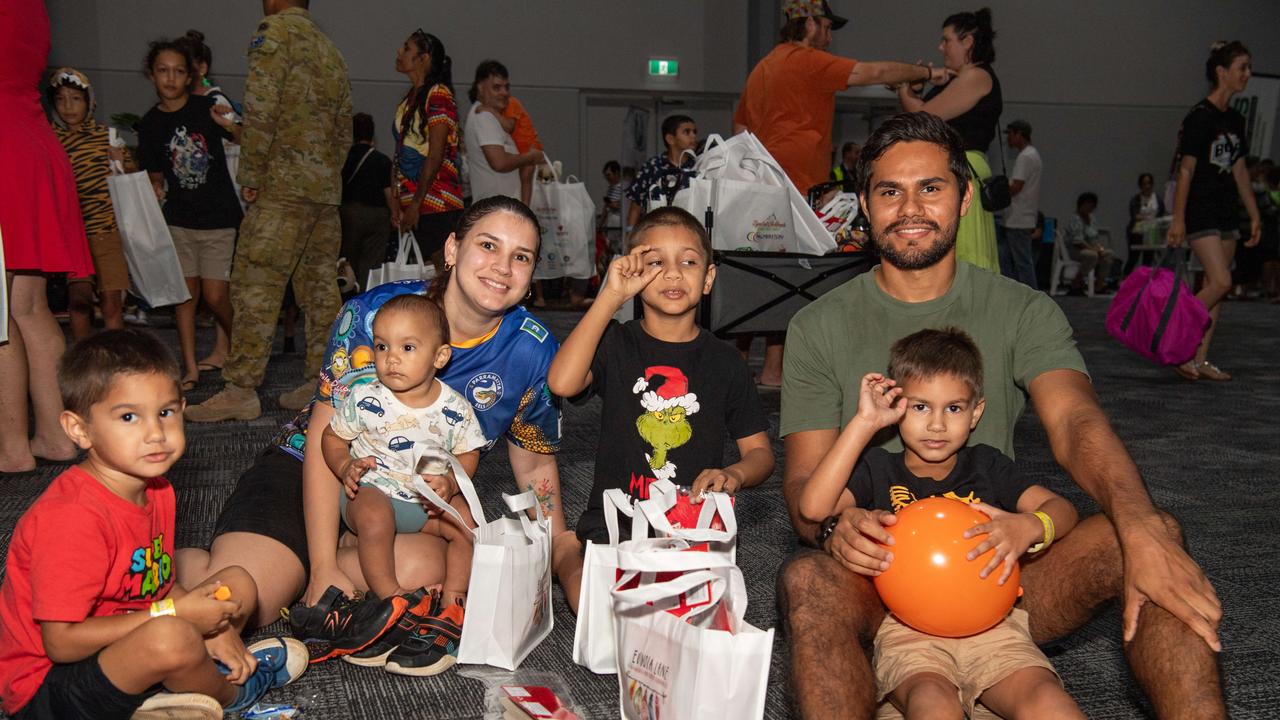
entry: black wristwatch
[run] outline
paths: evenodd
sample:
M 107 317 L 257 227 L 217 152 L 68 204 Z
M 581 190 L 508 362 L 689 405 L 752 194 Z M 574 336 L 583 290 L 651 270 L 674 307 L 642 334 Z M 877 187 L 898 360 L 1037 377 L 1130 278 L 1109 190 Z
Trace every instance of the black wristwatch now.
M 825 519 L 820 525 L 817 533 L 815 537 L 816 544 L 818 548 L 825 551 L 825 543 L 833 533 L 840 519 L 840 515 L 832 515 Z

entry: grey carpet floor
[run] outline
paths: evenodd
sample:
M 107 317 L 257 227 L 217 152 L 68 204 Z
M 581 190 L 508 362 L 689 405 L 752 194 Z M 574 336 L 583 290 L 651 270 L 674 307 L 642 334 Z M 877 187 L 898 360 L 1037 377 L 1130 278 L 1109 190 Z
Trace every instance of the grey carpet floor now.
M 1280 308 L 1256 303 L 1231 303 L 1226 307 L 1213 359 L 1237 375 L 1233 383 L 1188 383 L 1122 349 L 1103 330 L 1106 299 L 1064 298 L 1061 303 L 1072 323 L 1103 404 L 1146 479 L 1157 504 L 1182 519 L 1192 553 L 1216 587 L 1224 606 L 1222 667 L 1230 713 L 1238 719 L 1280 717 L 1280 684 L 1275 669 L 1280 663 L 1280 546 L 1273 541 L 1278 531 L 1280 446 L 1276 429 L 1280 411 Z M 272 701 L 306 703 L 308 718 L 483 718 L 484 684 L 471 677 L 478 669 L 451 671 L 434 679 L 408 679 L 336 661 L 312 667 L 300 681 L 269 696 Z M 299 382 L 302 362 L 297 354 L 274 357 L 263 390 L 265 415 L 257 421 L 188 427 L 188 451 L 169 475 L 178 490 L 178 546 L 206 544 L 217 513 L 237 477 L 287 416 L 273 398 Z M 1091 719 L 1147 718 L 1151 713 L 1125 666 L 1121 652 L 1119 610 L 1111 606 L 1067 640 L 1047 649 L 1070 691 Z M 779 493 L 782 447 L 775 438 L 780 470 L 763 486 L 739 496 L 740 562 L 750 591 L 749 621 L 760 627 L 777 626 L 773 581 L 779 565 L 797 547 Z M 617 717 L 616 679 L 594 675 L 570 662 L 573 620 L 557 587 L 554 631 L 530 656 L 521 669 L 552 673 L 563 682 L 588 718 Z M 599 402 L 566 407 L 560 469 L 567 515 L 573 519 L 583 509 L 591 481 Z M 1055 465 L 1037 419 L 1029 412 L 1015 429 L 1019 462 L 1033 479 L 1066 495 L 1085 513 L 1097 509 Z M 0 480 L 0 546 L 7 547 L 15 521 L 63 466 L 51 465 Z M 514 484 L 502 449 L 484 461 L 477 479 L 491 513 L 501 492 Z M 767 718 L 790 717 L 785 688 L 786 646 L 777 638 L 768 690 Z M 542 315 L 560 339 L 571 329 L 577 314 L 552 311 Z M 190 399 L 199 402 L 221 386 L 214 373 L 207 375 Z M 779 395 L 766 392 L 762 395 L 776 437 Z M 176 346 L 174 331 L 164 326 L 157 331 Z M 202 349 L 211 342 L 211 330 L 201 330 Z

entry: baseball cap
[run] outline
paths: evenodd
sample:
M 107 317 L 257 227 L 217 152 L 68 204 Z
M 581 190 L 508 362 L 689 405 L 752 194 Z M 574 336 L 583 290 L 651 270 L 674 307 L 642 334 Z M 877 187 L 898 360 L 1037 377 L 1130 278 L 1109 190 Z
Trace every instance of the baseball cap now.
M 812 17 L 824 17 L 831 21 L 833 29 L 837 30 L 841 28 L 848 22 L 847 18 L 834 15 L 827 0 L 786 0 L 783 5 L 783 14 L 787 20 Z
M 1032 132 L 1032 127 L 1026 120 L 1012 120 L 1005 128 L 1006 132 L 1010 131 L 1017 132 L 1025 137 L 1030 137 Z

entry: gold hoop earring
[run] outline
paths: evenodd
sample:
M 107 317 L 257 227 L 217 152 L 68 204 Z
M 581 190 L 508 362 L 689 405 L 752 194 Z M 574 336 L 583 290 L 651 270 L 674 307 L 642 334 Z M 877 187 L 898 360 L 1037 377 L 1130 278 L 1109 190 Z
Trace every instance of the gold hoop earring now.
M 524 297 L 524 301 L 528 301 L 532 298 L 533 294 L 532 284 Z
M 451 272 L 454 268 L 454 264 L 446 262 L 443 269 L 445 273 Z

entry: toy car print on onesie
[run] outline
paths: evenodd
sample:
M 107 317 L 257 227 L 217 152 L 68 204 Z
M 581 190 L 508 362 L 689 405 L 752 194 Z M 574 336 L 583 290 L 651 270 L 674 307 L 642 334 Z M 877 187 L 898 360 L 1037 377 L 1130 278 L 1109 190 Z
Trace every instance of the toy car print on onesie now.
M 924 633 L 942 637 L 967 637 L 991 628 L 1007 615 L 1020 593 L 1020 567 L 1016 566 L 1004 585 L 997 584 L 998 572 L 983 578 L 979 575 L 994 549 L 970 561 L 965 557 L 978 541 L 962 535 L 968 528 L 990 521 L 987 515 L 965 503 L 944 497 L 931 497 L 914 502 L 897 512 L 897 523 L 885 528 L 896 542 L 889 548 L 894 555 L 889 567 L 874 579 L 874 584 L 887 608 L 902 622 Z

